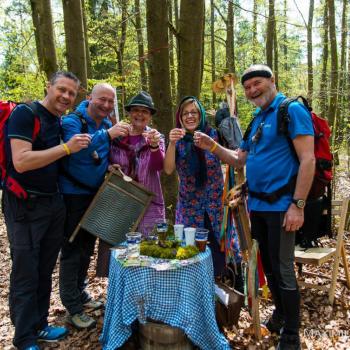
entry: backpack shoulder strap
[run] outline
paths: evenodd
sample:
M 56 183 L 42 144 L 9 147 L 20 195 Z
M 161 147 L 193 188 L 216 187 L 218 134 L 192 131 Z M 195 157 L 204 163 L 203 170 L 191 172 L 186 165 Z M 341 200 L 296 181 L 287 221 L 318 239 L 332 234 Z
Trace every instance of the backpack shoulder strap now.
M 244 140 L 242 141 L 247 141 L 252 129 L 252 125 L 254 120 L 256 119 L 254 118 L 253 118 L 248 125 L 242 139 Z
M 75 115 L 79 118 L 79 119 L 81 123 L 81 128 L 80 132 L 83 133 L 88 133 L 88 125 L 86 120 L 83 116 L 83 114 L 79 111 L 76 110 L 71 113 Z

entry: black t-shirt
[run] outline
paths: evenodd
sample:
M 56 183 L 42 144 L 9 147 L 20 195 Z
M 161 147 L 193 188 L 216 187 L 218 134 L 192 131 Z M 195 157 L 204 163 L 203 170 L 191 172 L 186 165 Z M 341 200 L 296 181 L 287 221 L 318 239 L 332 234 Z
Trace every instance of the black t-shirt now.
M 40 131 L 33 141 L 34 121 L 35 116 L 31 108 L 24 104 L 18 106 L 13 112 L 8 120 L 7 133 L 8 137 L 7 142 L 8 149 L 10 149 L 10 144 L 9 140 L 11 138 L 24 140 L 32 143 L 32 149 L 36 151 L 48 149 L 60 144 L 60 125 L 59 118 L 48 111 L 43 105 L 36 101 L 35 103 L 37 111 L 37 115 L 40 119 Z M 49 193 L 53 193 L 57 192 L 58 168 L 58 162 L 56 161 L 44 167 L 35 170 L 27 171 L 23 173 L 18 173 L 14 168 L 12 161 L 11 152 L 8 152 L 10 161 L 9 174 L 17 180 L 24 188 L 30 192 Z

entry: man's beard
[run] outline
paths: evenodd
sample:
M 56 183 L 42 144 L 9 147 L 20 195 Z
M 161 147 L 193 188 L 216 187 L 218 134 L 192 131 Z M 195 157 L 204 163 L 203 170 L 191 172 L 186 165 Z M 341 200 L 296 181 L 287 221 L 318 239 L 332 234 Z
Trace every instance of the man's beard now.
M 271 103 L 273 98 L 273 89 L 268 89 L 268 90 L 258 97 L 254 99 L 252 98 L 249 99 L 249 101 L 257 107 L 263 107 Z

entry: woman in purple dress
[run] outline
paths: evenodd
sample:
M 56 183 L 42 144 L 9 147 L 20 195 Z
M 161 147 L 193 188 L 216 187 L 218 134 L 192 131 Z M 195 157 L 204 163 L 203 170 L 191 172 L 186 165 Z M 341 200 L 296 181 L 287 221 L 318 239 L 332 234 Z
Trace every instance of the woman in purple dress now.
M 179 192 L 176 210 L 176 223 L 185 224 L 185 228 L 190 226 L 209 229 L 209 245 L 212 251 L 214 267 L 214 276 L 220 275 L 225 265 L 225 255 L 220 246 L 221 244 L 220 231 L 222 219 L 222 210 L 223 176 L 219 159 L 209 151 L 202 150 L 195 146 L 193 142 L 193 136 L 195 131 L 200 131 L 205 133 L 216 140 L 218 138 L 216 130 L 210 127 L 206 122 L 205 111 L 203 107 L 195 97 L 190 96 L 184 98 L 180 104 L 176 116 L 176 128 L 170 131 L 169 138 L 169 143 L 164 162 L 164 169 L 167 174 L 171 174 L 176 169 L 179 176 Z
M 119 165 L 124 173 L 131 177 L 136 181 L 155 194 L 149 207 L 141 221 L 137 229 L 141 233 L 146 236 L 151 232 L 156 222 L 165 219 L 165 208 L 160 179 L 160 173 L 163 169 L 163 164 L 165 153 L 165 148 L 164 139 L 156 129 L 152 129 L 148 126 L 151 121 L 152 115 L 156 113 L 151 96 L 147 92 L 141 91 L 139 94 L 133 97 L 125 108 L 129 115 L 130 120 L 129 133 L 126 137 L 115 139 L 111 142 L 110 157 L 110 164 L 113 166 Z M 100 243 L 99 250 L 99 255 L 97 265 L 97 276 L 106 275 L 106 271 L 99 269 L 106 263 L 101 263 L 101 260 L 105 260 L 106 247 L 105 243 Z M 108 265 L 103 268 L 108 269 Z

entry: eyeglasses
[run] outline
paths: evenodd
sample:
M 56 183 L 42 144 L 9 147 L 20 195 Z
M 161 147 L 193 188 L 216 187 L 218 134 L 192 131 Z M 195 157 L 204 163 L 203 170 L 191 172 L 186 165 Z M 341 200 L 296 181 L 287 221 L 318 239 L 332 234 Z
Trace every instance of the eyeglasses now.
M 190 112 L 185 112 L 181 115 L 184 117 L 194 116 L 194 117 L 198 115 L 199 113 L 196 111 L 192 111 Z
M 257 129 L 255 134 L 253 135 L 251 140 L 252 140 L 253 143 L 258 143 L 258 142 L 260 139 L 262 135 L 264 123 L 265 122 L 261 122 Z

